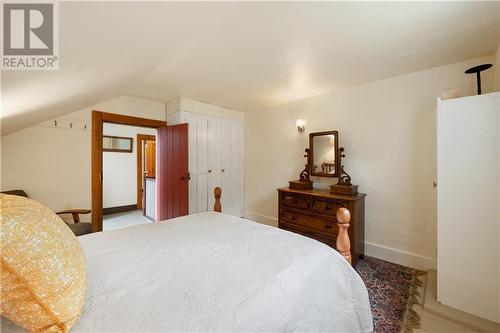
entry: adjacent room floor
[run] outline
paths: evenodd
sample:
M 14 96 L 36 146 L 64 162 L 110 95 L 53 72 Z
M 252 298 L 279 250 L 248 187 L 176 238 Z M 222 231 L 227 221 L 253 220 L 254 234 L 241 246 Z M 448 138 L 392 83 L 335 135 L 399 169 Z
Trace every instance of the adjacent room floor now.
M 144 216 L 142 210 L 137 210 L 135 211 L 125 212 L 121 213 L 106 215 L 103 216 L 103 229 L 104 231 L 117 229 L 141 224 L 150 223 L 154 222 Z

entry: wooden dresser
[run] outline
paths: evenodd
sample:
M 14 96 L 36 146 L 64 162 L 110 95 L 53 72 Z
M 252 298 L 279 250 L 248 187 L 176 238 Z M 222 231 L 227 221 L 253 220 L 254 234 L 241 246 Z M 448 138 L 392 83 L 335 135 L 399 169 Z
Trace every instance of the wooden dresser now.
M 351 213 L 351 220 L 348 232 L 351 244 L 352 265 L 355 266 L 358 258 L 364 256 L 364 201 L 366 194 L 360 193 L 353 195 L 342 195 L 329 193 L 329 190 L 323 189 L 302 190 L 287 188 L 278 188 L 279 202 L 279 228 L 294 232 L 317 240 L 335 248 L 336 239 L 338 232 L 338 228 L 336 216 L 337 209 L 341 207 L 347 208 Z

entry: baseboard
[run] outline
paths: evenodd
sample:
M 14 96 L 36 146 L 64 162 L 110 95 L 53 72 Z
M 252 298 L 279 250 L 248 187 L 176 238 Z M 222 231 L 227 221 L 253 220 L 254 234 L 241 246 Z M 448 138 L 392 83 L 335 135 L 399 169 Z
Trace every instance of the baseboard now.
M 107 215 L 125 212 L 129 211 L 133 211 L 137 210 L 137 204 L 132 204 L 134 205 L 117 206 L 115 207 L 103 208 L 103 215 Z
M 261 214 L 252 212 L 245 212 L 244 214 L 244 218 L 257 222 L 268 225 L 276 227 L 278 226 L 278 220 L 277 218 Z
M 437 260 L 434 258 L 423 256 L 413 253 L 392 248 L 368 242 L 365 241 L 365 255 L 405 266 L 414 268 L 420 270 L 428 271 L 429 270 L 436 270 L 437 264 Z

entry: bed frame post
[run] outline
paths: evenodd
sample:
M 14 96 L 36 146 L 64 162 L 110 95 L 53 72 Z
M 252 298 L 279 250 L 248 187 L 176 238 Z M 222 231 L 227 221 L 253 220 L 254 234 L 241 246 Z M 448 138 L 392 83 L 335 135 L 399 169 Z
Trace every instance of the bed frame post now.
M 352 264 L 351 252 L 350 251 L 351 246 L 350 241 L 348 234 L 348 229 L 350 224 L 349 224 L 351 216 L 350 211 L 346 208 L 339 208 L 337 211 L 337 216 L 339 231 L 336 241 L 336 247 L 338 252 L 351 264 Z
M 215 187 L 214 192 L 215 199 L 214 210 L 216 212 L 221 212 L 221 204 L 220 200 L 221 196 L 221 188 L 219 187 Z

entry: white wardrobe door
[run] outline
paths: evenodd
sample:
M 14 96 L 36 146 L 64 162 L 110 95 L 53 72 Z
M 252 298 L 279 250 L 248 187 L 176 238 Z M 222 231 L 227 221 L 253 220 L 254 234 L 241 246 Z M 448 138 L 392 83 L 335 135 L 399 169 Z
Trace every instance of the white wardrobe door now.
M 499 137 L 500 115 L 500 93 L 445 100 L 438 103 L 437 135 L 438 217 L 438 241 L 437 298 L 439 302 L 492 321 L 500 322 L 500 306 L 499 227 L 499 190 L 500 156 Z
M 224 172 L 222 176 L 222 192 L 223 192 L 221 200 L 222 210 L 224 213 L 236 216 L 243 217 L 243 176 L 242 172 Z
M 208 145 L 207 141 L 208 137 L 208 121 L 207 117 L 195 114 L 184 112 L 182 117 L 183 122 L 188 123 L 189 127 L 188 137 L 189 135 L 189 170 L 191 178 L 189 182 L 189 213 L 192 214 L 205 211 L 207 210 L 207 177 L 208 155 Z
M 243 124 L 241 121 L 229 119 L 223 119 L 223 138 L 222 161 L 222 196 L 221 201 L 223 213 L 239 216 L 243 216 L 243 174 L 242 170 L 243 160 Z
M 212 211 L 215 201 L 213 191 L 215 187 L 222 187 L 222 181 L 221 177 L 222 173 L 222 168 L 221 164 L 223 139 L 222 138 L 222 119 L 214 117 L 208 117 L 208 196 L 208 210 Z
M 243 125 L 242 121 L 229 119 L 223 119 L 223 139 L 222 162 L 223 167 L 226 172 L 238 172 L 242 171 L 243 155 L 243 138 L 244 132 Z

